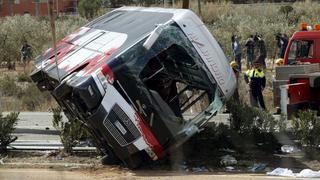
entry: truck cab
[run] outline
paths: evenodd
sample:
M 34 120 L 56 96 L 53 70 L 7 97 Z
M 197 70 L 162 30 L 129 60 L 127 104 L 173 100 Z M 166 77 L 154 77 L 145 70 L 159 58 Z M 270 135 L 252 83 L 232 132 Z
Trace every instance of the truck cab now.
M 292 65 L 297 64 L 316 63 L 320 63 L 320 50 L 319 52 L 320 44 L 320 30 L 314 30 L 312 31 L 301 31 L 295 32 L 291 38 L 290 39 L 287 50 L 285 54 L 284 61 L 285 64 Z
M 236 78 L 222 49 L 198 17 L 191 10 L 152 8 L 123 7 L 108 13 L 94 20 L 63 39 L 59 42 L 56 50 L 51 48 L 36 58 L 36 69 L 30 76 L 41 90 L 49 91 L 63 109 L 67 117 L 79 120 L 88 128 L 98 142 L 98 147 L 106 154 L 113 155 L 132 168 L 136 167 L 147 158 L 154 160 L 164 157 L 167 152 L 179 146 L 200 130 L 203 125 L 221 108 L 225 100 L 231 96 L 236 86 Z
M 276 67 L 276 76 L 273 82 L 274 90 L 274 104 L 281 107 L 281 112 L 289 117 L 301 109 L 313 109 L 319 111 L 320 107 L 320 69 L 319 65 L 320 61 L 320 25 L 316 25 L 312 27 L 302 22 L 301 26 L 301 30 L 294 33 L 290 39 L 284 57 L 284 66 Z

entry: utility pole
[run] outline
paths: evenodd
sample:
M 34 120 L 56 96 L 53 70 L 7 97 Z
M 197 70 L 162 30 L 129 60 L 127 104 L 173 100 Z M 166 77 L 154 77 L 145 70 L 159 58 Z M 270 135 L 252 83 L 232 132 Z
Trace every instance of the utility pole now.
M 39 3 L 41 2 L 38 1 L 33 2 L 35 3 L 36 10 L 35 13 L 36 17 L 39 17 L 40 13 L 39 12 Z
M 189 9 L 189 0 L 183 0 L 182 8 L 185 9 Z
M 9 8 L 10 16 L 13 16 L 14 14 L 14 0 L 9 0 L 9 4 L 10 2 Z
M 56 15 L 59 16 L 59 0 L 56 0 Z
M 201 0 L 198 0 L 198 9 L 199 15 L 202 19 L 202 16 L 201 13 L 202 15 L 201 10 Z
M 58 79 L 60 83 L 60 78 L 58 66 L 57 57 L 57 53 L 56 40 L 55 23 L 55 18 L 53 10 L 54 2 L 54 0 L 48 0 L 48 11 L 50 19 L 50 22 L 52 34 L 53 45 L 55 57 L 55 62 L 57 73 Z

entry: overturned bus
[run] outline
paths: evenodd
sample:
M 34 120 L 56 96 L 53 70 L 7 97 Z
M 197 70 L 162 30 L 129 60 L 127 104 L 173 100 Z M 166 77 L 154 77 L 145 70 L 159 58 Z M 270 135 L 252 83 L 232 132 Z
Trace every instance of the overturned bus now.
M 225 55 L 219 45 L 198 17 L 191 10 L 152 8 L 123 7 L 108 13 L 98 18 L 59 41 L 56 49 L 49 49 L 41 55 L 36 58 L 36 69 L 31 75 L 32 80 L 37 83 L 38 89 L 49 91 L 62 108 L 67 117 L 76 119 L 84 123 L 96 139 L 98 148 L 104 152 L 108 161 L 117 158 L 131 168 L 137 167 L 145 158 L 156 160 L 163 157 L 169 151 L 180 145 L 193 135 L 201 130 L 202 126 L 222 107 L 224 100 L 232 95 L 236 85 L 236 79 Z

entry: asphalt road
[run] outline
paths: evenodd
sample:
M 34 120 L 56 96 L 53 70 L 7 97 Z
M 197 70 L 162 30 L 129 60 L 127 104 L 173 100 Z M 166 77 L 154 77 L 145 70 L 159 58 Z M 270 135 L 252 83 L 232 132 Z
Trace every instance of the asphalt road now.
M 62 147 L 62 144 L 60 140 L 59 133 L 52 125 L 52 113 L 48 112 L 20 112 L 19 116 L 19 120 L 13 135 L 19 138 L 9 146 L 18 149 L 31 149 L 35 147 L 40 147 L 37 149 L 48 149 L 45 147 L 49 147 L 52 149 L 57 149 Z M 3 115 L 9 114 L 8 112 L 4 112 Z M 63 118 L 67 121 L 66 117 Z

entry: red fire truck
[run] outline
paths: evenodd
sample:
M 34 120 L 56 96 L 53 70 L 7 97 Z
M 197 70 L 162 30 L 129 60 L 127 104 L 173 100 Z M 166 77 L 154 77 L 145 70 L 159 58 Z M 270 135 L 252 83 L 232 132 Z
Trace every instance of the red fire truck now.
M 319 65 L 320 61 L 320 24 L 316 25 L 313 27 L 303 23 L 301 25 L 301 30 L 293 34 L 289 41 L 284 58 L 284 66 L 276 67 L 276 77 L 273 82 L 274 88 L 274 104 L 281 107 L 281 113 L 287 114 L 289 118 L 296 110 L 309 108 L 319 111 L 320 109 L 320 69 Z

